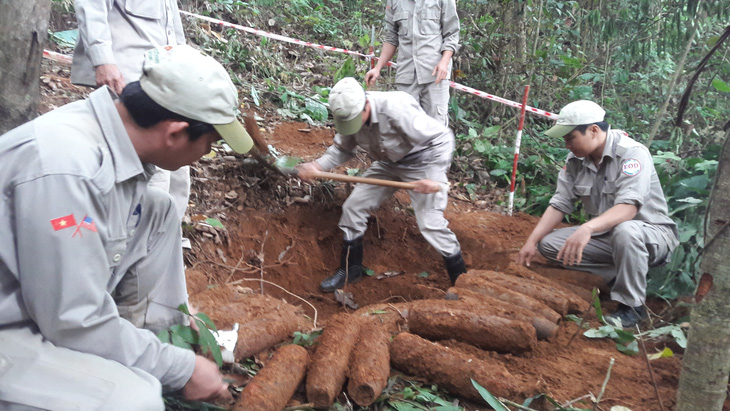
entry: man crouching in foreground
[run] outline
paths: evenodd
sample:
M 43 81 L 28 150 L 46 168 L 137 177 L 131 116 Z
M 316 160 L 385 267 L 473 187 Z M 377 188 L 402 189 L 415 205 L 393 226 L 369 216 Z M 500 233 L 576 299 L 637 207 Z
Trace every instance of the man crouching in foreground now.
M 106 86 L 92 92 L 88 99 L 68 104 L 0 136 L 0 187 L 3 192 L 0 215 L 0 409 L 79 409 L 164 410 L 161 394 L 179 391 L 185 399 L 202 400 L 230 397 L 217 365 L 192 351 L 161 343 L 154 333 L 175 324 L 188 324 L 187 316 L 175 309 L 187 301 L 179 230 L 180 222 L 169 194 L 147 186 L 156 166 L 172 171 L 210 152 L 212 143 L 222 138 L 236 151 L 247 152 L 253 143 L 236 118 L 238 95 L 224 67 L 186 45 L 155 48 L 145 54 L 144 73 L 139 81 L 128 84 L 119 98 Z
M 598 105 L 590 101 L 581 100 L 566 105 L 560 112 L 557 124 L 545 133 L 551 137 L 564 139 L 565 146 L 571 151 L 559 176 L 557 189 L 546 211 L 520 251 L 519 262 L 528 266 L 538 251 L 546 258 L 560 262 L 567 268 L 595 273 L 612 282 L 611 299 L 619 302 L 619 308 L 607 317 L 617 320 L 626 328 L 632 327 L 645 317 L 646 278 L 649 267 L 667 262 L 678 243 L 676 225 L 668 215 L 667 204 L 649 150 L 643 145 L 630 138 L 626 132 L 612 129 L 604 120 L 605 111 Z M 579 199 L 592 219 L 580 226 L 553 230 L 562 220 L 565 215 L 573 212 L 574 202 Z

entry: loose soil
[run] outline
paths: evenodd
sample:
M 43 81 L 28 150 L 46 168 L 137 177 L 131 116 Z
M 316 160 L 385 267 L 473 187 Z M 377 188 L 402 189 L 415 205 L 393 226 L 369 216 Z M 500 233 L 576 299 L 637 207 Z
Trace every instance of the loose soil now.
M 195 167 L 193 220 L 198 214 L 222 220 L 227 232 L 220 245 L 192 231 L 193 249 L 187 253 L 190 277 L 198 278 L 190 289 L 206 289 L 191 295 L 191 301 L 201 305 L 212 318 L 223 318 L 214 305 L 226 303 L 208 295 L 218 288 L 246 286 L 259 293 L 258 281 L 263 266 L 263 278 L 306 300 L 314 309 L 276 287 L 264 283 L 264 294 L 298 306 L 322 328 L 333 314 L 352 311 L 318 289 L 319 282 L 335 271 L 339 263 L 342 236 L 337 226 L 341 205 L 351 189 L 347 184 L 316 184 L 312 186 L 286 180 L 254 166 L 246 167 L 239 158 L 219 157 Z M 615 361 L 601 404 L 622 405 L 635 410 L 660 410 L 643 356 L 627 356 L 617 351 L 615 343 L 609 340 L 592 340 L 579 335 L 567 344 L 579 328 L 575 322 L 562 321 L 554 337 L 547 341 L 538 341 L 532 352 L 516 355 L 487 352 L 457 341 L 442 342 L 447 346 L 501 365 L 531 388 L 532 393 L 546 393 L 563 403 L 590 393 L 598 396 L 612 357 Z M 450 286 L 441 258 L 420 235 L 406 193 L 400 191 L 372 216 L 364 239 L 365 251 L 364 263 L 375 275 L 345 288 L 360 307 L 376 304 L 371 311 L 395 303 L 426 299 L 442 299 Z M 467 265 L 470 269 L 506 271 L 538 219 L 524 214 L 509 217 L 477 208 L 471 202 L 452 197 L 446 213 L 451 228 L 460 240 Z M 263 135 L 281 154 L 301 157 L 304 161 L 317 158 L 332 141 L 333 130 L 300 123 L 277 123 L 267 119 Z M 680 370 L 679 356 L 651 361 L 657 385 L 665 407 L 672 409 Z M 589 287 L 597 282 L 581 274 L 551 267 L 542 261 L 533 267 L 536 272 L 569 285 Z M 361 155 L 349 168 L 366 168 L 367 160 Z M 647 345 L 650 353 L 663 349 L 662 342 Z M 235 190 L 237 201 L 225 201 L 225 194 Z M 661 303 L 652 302 L 653 311 L 658 312 L 665 308 Z M 242 266 L 247 273 L 230 270 L 235 265 Z M 378 279 L 387 272 L 400 275 Z M 607 300 L 604 307 L 610 311 L 614 306 Z M 589 314 L 593 327 L 598 325 L 594 317 Z M 224 320 L 222 327 L 230 327 Z
M 229 154 L 218 147 L 216 157 L 203 159 L 192 166 L 192 190 L 185 234 L 192 241 L 192 249 L 184 252 L 191 303 L 210 316 L 221 329 L 230 329 L 235 321 L 242 324 L 263 316 L 298 317 L 295 328 L 306 331 L 324 327 L 334 314 L 355 311 L 342 306 L 332 295 L 320 292 L 318 283 L 337 270 L 342 236 L 337 226 L 341 205 L 353 187 L 347 184 L 321 183 L 310 185 L 278 176 L 252 159 Z M 600 404 L 604 410 L 618 404 L 636 410 L 660 410 L 644 357 L 620 354 L 613 341 L 589 339 L 577 334 L 578 324 L 564 320 L 550 339 L 537 341 L 532 351 L 519 354 L 497 354 L 452 339 L 440 343 L 471 358 L 481 358 L 520 381 L 532 394 L 545 393 L 562 403 L 592 393 L 598 396 L 612 359 L 616 359 Z M 387 309 L 400 303 L 424 299 L 443 299 L 450 284 L 441 258 L 420 235 L 406 192 L 399 191 L 372 216 L 364 240 L 364 263 L 375 274 L 345 289 L 366 313 L 370 306 Z M 461 188 L 453 188 L 446 216 L 460 241 L 468 268 L 506 272 L 538 218 L 520 213 L 512 218 L 475 206 Z M 258 109 L 263 136 L 281 155 L 296 156 L 308 161 L 318 157 L 332 141 L 333 131 L 328 127 L 317 127 L 302 123 L 282 122 L 271 108 Z M 674 408 L 682 352 L 674 343 L 653 341 L 646 348 L 651 354 L 668 345 L 679 355 L 651 361 L 658 392 L 666 409 Z M 45 62 L 41 112 L 83 97 L 89 90 L 69 85 L 67 68 Z M 533 271 L 587 293 L 590 284 L 580 274 L 551 267 L 543 260 L 532 266 Z M 369 164 L 366 155 L 359 155 L 346 167 L 364 169 Z M 400 316 L 384 314 L 380 320 L 391 323 L 395 331 L 403 325 Z M 656 313 L 666 313 L 668 304 L 651 301 L 650 308 Z M 224 228 L 204 224 L 209 217 L 219 220 Z M 268 351 L 255 357 L 263 365 L 269 360 Z M 294 397 L 305 403 L 302 387 Z M 591 326 L 598 326 L 594 316 L 587 314 Z M 604 301 L 604 309 L 613 310 L 612 302 Z M 482 408 L 466 402 L 468 409 Z M 524 398 L 511 398 L 521 403 Z M 498 209 L 498 204 L 486 205 Z

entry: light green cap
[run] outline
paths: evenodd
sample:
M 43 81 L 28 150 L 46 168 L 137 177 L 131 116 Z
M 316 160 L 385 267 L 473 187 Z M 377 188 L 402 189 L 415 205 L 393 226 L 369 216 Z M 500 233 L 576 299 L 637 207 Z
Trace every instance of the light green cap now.
M 337 82 L 331 90 L 329 94 L 329 104 L 334 120 L 336 131 L 342 135 L 352 135 L 358 132 L 362 126 L 362 115 L 366 101 L 366 97 L 365 92 L 361 85 L 352 77 L 346 77 Z
M 253 141 L 236 117 L 238 110 L 238 99 L 237 92 L 226 70 L 215 60 L 186 45 L 170 45 L 152 49 L 146 52 L 140 84 L 142 89 L 150 98 L 163 107 L 177 114 L 212 125 L 229 146 L 238 153 L 246 153 L 253 147 Z

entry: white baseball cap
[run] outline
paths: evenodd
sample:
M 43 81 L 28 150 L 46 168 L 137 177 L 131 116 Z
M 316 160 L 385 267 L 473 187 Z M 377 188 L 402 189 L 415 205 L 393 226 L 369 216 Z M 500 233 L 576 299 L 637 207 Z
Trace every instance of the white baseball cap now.
M 362 126 L 362 115 L 366 102 L 365 92 L 361 85 L 353 77 L 346 77 L 337 82 L 331 90 L 329 94 L 329 103 L 330 109 L 333 115 L 335 127 L 338 133 L 345 135 L 352 135 L 358 132 Z
M 143 66 L 143 74 L 140 80 L 141 89 L 154 101 L 163 107 L 179 115 L 206 123 L 211 124 L 230 147 L 238 153 L 247 153 L 253 145 L 253 141 L 236 117 L 238 110 L 238 101 L 237 92 L 226 70 L 215 60 L 186 45 L 169 45 L 148 50 L 145 54 Z
M 577 126 L 591 124 L 604 121 L 605 111 L 597 104 L 591 101 L 585 100 L 579 100 L 574 102 L 570 103 L 563 107 L 559 113 L 559 117 L 555 125 L 544 133 L 550 137 L 561 138 L 572 131 Z

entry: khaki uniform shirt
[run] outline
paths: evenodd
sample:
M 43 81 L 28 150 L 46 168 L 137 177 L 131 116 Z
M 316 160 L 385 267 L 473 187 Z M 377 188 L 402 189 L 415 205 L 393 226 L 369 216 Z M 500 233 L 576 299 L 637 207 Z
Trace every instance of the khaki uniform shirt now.
M 596 167 L 590 157 L 578 158 L 572 152 L 568 155 L 566 165 L 559 175 L 557 189 L 550 202 L 551 206 L 566 214 L 572 213 L 574 209 L 574 202 L 580 199 L 587 213 L 592 217 L 601 215 L 616 204 L 633 204 L 639 209 L 634 219 L 654 224 L 668 226 L 677 236 L 676 225 L 668 215 L 668 207 L 649 150 L 643 145 L 630 138 L 625 131 L 609 129 L 601 163 Z
M 176 0 L 75 0 L 74 4 L 79 28 L 79 37 L 74 52 L 71 77 L 72 83 L 91 86 L 96 86 L 95 67 L 104 64 L 116 64 L 127 83 L 139 80 L 142 74 L 143 58 L 145 52 L 150 49 L 164 45 L 185 44 L 185 39 L 179 12 Z
M 115 271 L 124 254 L 141 251 L 128 250 L 127 245 L 144 210 L 138 209 L 155 166 L 141 163 L 121 121 L 109 89 L 103 86 L 91 94 L 89 99 L 68 104 L 0 136 L 0 281 L 0 327 L 34 322 L 46 339 L 57 346 L 92 354 L 143 370 L 157 378 L 170 390 L 181 389 L 193 373 L 194 352 L 159 342 L 154 333 L 136 327 L 119 316 L 112 294 L 124 274 Z
M 450 156 L 453 145 L 454 135 L 450 129 L 426 114 L 411 95 L 400 91 L 390 92 L 367 92 L 366 95 L 371 107 L 369 120 L 356 134 L 348 136 L 335 134 L 334 143 L 317 162 L 325 170 L 330 170 L 352 158 L 355 154 L 358 146 L 367 152 L 373 160 L 403 165 L 428 163 L 437 158 L 441 158 L 445 155 Z
M 458 16 L 456 12 L 455 0 L 388 0 L 385 15 L 385 41 L 397 47 L 397 59 L 396 84 L 424 84 L 434 82 L 435 78 L 432 73 L 436 65 L 441 59 L 443 51 L 450 50 L 456 53 L 459 48 L 459 37 L 460 25 Z M 447 71 L 451 72 L 451 62 Z

